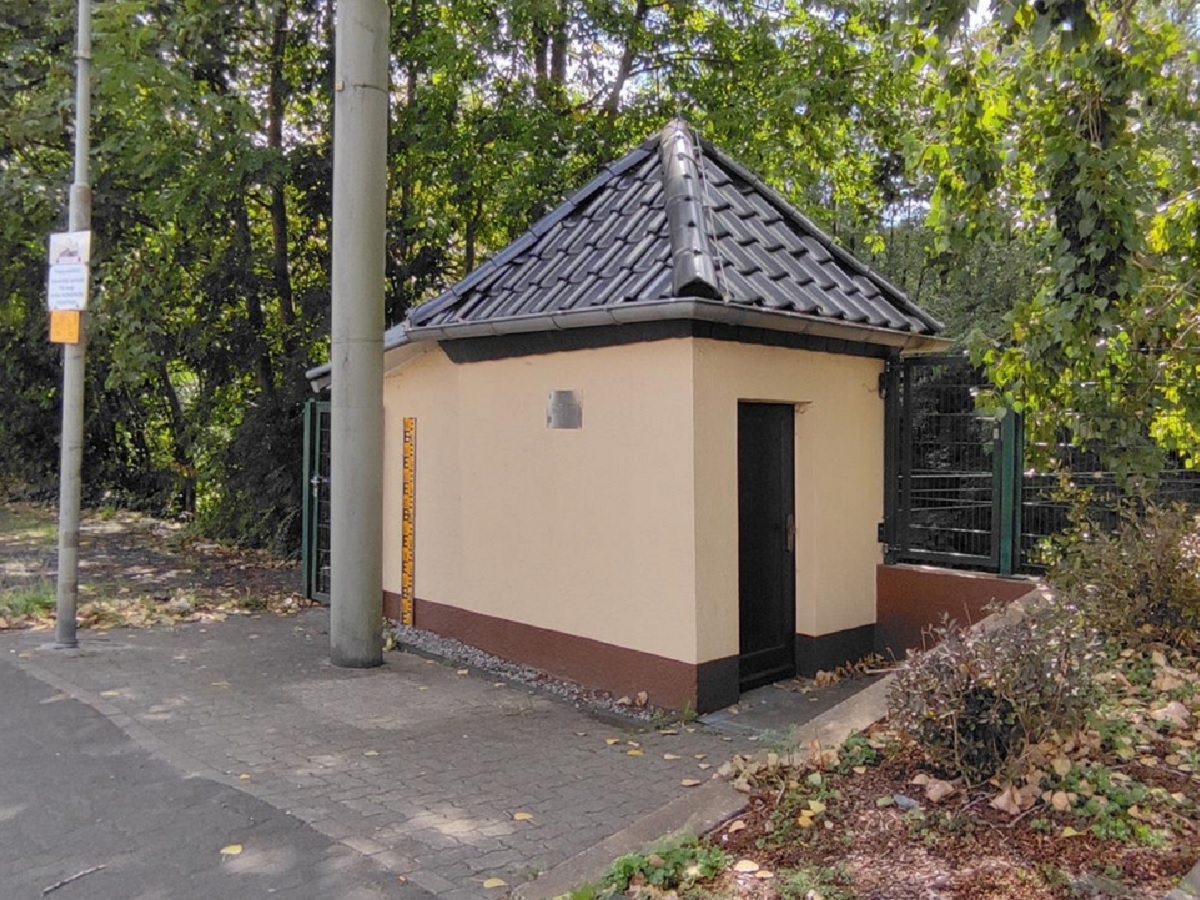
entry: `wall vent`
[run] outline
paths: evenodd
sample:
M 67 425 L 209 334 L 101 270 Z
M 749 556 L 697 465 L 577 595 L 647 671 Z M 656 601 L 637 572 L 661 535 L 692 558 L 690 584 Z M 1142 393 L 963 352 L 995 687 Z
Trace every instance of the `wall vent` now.
M 563 390 L 555 390 L 550 392 L 547 404 L 547 427 L 551 429 L 582 429 L 582 408 L 579 396 L 575 391 Z

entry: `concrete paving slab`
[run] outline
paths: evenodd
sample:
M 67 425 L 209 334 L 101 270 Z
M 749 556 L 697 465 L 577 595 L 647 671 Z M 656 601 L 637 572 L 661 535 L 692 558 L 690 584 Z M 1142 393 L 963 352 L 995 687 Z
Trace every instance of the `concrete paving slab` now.
M 108 717 L 143 749 L 184 774 L 241 793 L 301 824 L 354 858 L 368 858 L 381 868 L 437 895 L 495 896 L 482 882 L 497 877 L 514 886 L 593 846 L 687 792 L 680 780 L 707 776 L 693 756 L 702 753 L 714 768 L 733 752 L 748 752 L 757 745 L 746 736 L 721 735 L 697 725 L 676 728 L 677 734 L 644 733 L 595 718 L 558 701 L 450 668 L 411 654 L 388 653 L 385 666 L 372 670 L 338 670 L 328 663 L 328 612 L 314 608 L 293 618 L 235 616 L 224 622 L 109 633 L 81 632 L 82 651 L 71 655 L 41 648 L 45 638 L 34 634 L 0 635 L 0 653 L 24 672 Z M 195 813 L 209 828 L 219 822 Z
M 50 886 L 54 900 L 152 900 L 210 900 L 215 897 L 359 897 L 377 900 L 420 900 L 430 893 L 400 881 L 385 869 L 261 800 L 207 778 L 189 778 L 144 750 L 96 711 L 27 674 L 6 654 L 0 661 L 0 704 L 4 724 L 0 731 L 0 757 L 5 775 L 0 782 L 0 891 L 7 900 L 39 900 Z M 238 855 L 221 854 L 222 849 L 236 843 L 243 848 Z

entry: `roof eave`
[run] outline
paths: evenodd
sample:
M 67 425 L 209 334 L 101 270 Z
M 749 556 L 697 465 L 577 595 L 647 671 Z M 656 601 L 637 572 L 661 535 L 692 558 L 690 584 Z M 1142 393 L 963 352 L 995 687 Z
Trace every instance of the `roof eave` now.
M 927 351 L 949 348 L 953 342 L 934 334 L 910 332 L 859 324 L 800 314 L 741 307 L 710 300 L 686 298 L 646 302 L 622 306 L 502 318 L 485 321 L 410 328 L 406 336 L 409 341 L 439 341 L 575 328 L 675 320 L 694 320 L 835 339 L 890 347 L 902 351 Z

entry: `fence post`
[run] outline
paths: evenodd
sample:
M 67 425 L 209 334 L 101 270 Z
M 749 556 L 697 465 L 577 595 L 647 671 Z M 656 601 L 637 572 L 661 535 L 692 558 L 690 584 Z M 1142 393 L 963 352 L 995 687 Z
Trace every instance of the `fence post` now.
M 317 400 L 311 398 L 305 402 L 303 416 L 302 518 L 301 554 L 302 572 L 302 597 L 312 598 L 313 585 L 312 570 L 313 556 L 311 544 L 311 537 L 313 525 L 312 494 L 311 480 L 315 472 L 314 427 Z
M 1018 501 L 1019 483 L 1019 462 L 1021 458 L 1020 429 L 1016 414 L 1011 410 L 1006 410 L 1000 421 L 1000 484 L 998 501 L 996 505 L 999 521 L 999 549 L 998 568 L 1000 576 L 1014 575 L 1019 556 L 1020 528 L 1020 505 Z
M 883 372 L 880 377 L 881 392 L 884 400 L 884 426 L 885 430 L 884 459 L 884 520 L 882 538 L 886 546 L 885 562 L 895 563 L 897 536 L 897 516 L 899 504 L 900 401 L 900 372 L 901 360 L 898 354 L 885 360 Z

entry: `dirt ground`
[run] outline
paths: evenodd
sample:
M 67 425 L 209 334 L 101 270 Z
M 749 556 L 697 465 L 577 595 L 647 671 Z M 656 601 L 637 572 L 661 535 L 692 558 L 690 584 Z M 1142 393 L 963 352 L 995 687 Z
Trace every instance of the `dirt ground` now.
M 280 560 L 261 552 L 232 548 L 193 536 L 184 526 L 121 510 L 85 510 L 81 528 L 80 567 L 80 604 L 99 603 L 109 607 L 126 607 L 134 603 L 167 605 L 174 601 L 176 609 L 301 606 L 299 564 Z M 0 598 L 15 591 L 53 593 L 57 566 L 56 511 L 48 506 L 23 503 L 0 503 Z

